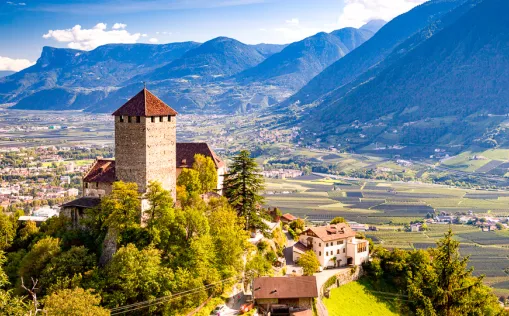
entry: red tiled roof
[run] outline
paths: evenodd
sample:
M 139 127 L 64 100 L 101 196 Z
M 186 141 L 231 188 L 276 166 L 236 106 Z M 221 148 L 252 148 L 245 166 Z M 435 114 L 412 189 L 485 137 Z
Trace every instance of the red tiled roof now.
M 293 277 L 262 277 L 254 279 L 253 290 L 253 295 L 254 299 L 263 299 L 276 298 L 280 299 L 299 298 L 314 298 L 318 297 L 317 285 L 315 276 L 297 276 Z
M 289 221 L 293 221 L 298 219 L 298 218 L 289 213 L 287 213 L 281 216 L 281 217 Z
M 94 164 L 84 176 L 83 178 L 83 182 L 89 182 L 112 183 L 116 181 L 115 168 L 115 161 L 112 159 L 97 159 Z
M 200 154 L 206 157 L 210 157 L 214 161 L 216 168 L 220 168 L 224 166 L 224 163 L 217 155 L 208 145 L 207 143 L 176 143 L 176 149 L 177 155 L 176 160 L 177 164 L 177 168 L 191 168 L 194 162 L 194 154 Z
M 168 116 L 166 115 L 176 116 L 178 113 L 150 92 L 145 88 L 115 111 L 112 115 L 117 116 L 123 115 L 124 116 Z
M 323 241 L 325 242 L 339 239 L 351 237 L 355 237 L 356 233 L 345 223 L 339 223 L 341 224 L 323 226 L 319 227 L 311 227 L 303 233 L 311 231 Z

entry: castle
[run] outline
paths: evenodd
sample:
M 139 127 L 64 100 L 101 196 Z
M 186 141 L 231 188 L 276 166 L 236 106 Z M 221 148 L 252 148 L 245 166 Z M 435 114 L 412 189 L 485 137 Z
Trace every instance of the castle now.
M 221 193 L 223 179 L 225 171 L 225 164 L 206 143 L 176 143 L 177 112 L 145 88 L 119 108 L 113 113 L 115 125 L 115 159 L 108 159 L 98 158 L 83 177 L 83 196 L 75 200 L 62 205 L 62 210 L 76 222 L 83 214 L 84 209 L 94 207 L 100 203 L 100 199 L 112 191 L 113 182 L 117 181 L 132 182 L 136 183 L 141 194 L 145 193 L 149 182 L 156 181 L 160 182 L 163 188 L 171 192 L 175 201 L 176 195 L 176 180 L 183 168 L 192 168 L 195 154 L 201 154 L 212 159 L 218 173 L 218 183 L 217 192 Z

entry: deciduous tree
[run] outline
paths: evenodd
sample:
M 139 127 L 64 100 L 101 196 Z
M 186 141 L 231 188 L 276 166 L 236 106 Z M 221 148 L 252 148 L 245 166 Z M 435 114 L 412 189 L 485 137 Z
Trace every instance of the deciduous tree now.
M 312 275 L 318 271 L 320 266 L 320 264 L 318 258 L 315 253 L 311 250 L 305 252 L 298 260 L 297 264 L 303 268 L 304 275 Z
M 200 193 L 214 192 L 217 188 L 218 177 L 216 167 L 214 162 L 211 157 L 206 157 L 200 154 L 196 154 L 194 157 L 193 169 L 199 172 L 199 179 L 201 184 L 201 188 Z
M 92 289 L 86 290 L 79 288 L 74 289 L 66 289 L 60 290 L 46 297 L 43 301 L 44 304 L 43 313 L 54 316 L 65 316 L 69 315 L 80 316 L 86 316 L 90 315 L 99 316 L 105 316 L 110 315 L 110 311 L 99 306 L 102 298 L 98 295 L 93 293 Z

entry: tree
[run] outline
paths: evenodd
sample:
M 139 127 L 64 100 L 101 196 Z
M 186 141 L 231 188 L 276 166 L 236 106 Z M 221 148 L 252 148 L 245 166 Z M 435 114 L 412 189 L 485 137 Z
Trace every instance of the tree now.
M 149 207 L 144 211 L 144 215 L 143 217 L 147 227 L 150 238 L 150 242 L 157 244 L 161 243 L 161 239 L 168 239 L 171 233 L 169 230 L 170 223 L 174 220 L 175 212 L 173 207 L 174 203 L 170 191 L 163 189 L 160 183 L 156 182 L 149 183 L 147 192 L 145 197 L 148 201 Z
M 119 240 L 119 236 L 126 230 L 139 227 L 141 218 L 141 203 L 139 197 L 138 188 L 136 183 L 125 183 L 120 181 L 113 184 L 112 192 L 101 200 L 99 211 L 96 215 L 96 221 L 102 223 L 103 229 L 107 229 L 107 234 L 103 242 L 102 253 L 99 262 L 100 266 L 106 265 L 116 251 Z
M 93 293 L 92 289 L 85 290 L 81 288 L 76 288 L 74 289 L 62 289 L 50 295 L 43 300 L 44 306 L 43 310 L 47 315 L 58 316 L 65 316 L 69 315 L 80 316 L 85 316 L 92 315 L 103 316 L 110 315 L 110 311 L 99 306 L 102 298 L 98 295 Z
M 43 293 L 51 293 L 53 289 L 66 288 L 73 285 L 74 281 L 78 281 L 85 272 L 93 270 L 96 262 L 96 258 L 93 254 L 89 254 L 88 250 L 84 246 L 77 247 L 73 246 L 67 251 L 63 252 L 58 255 L 53 257 L 41 273 L 40 282 Z
M 187 192 L 190 194 L 193 193 L 200 193 L 200 191 L 202 187 L 202 185 L 200 181 L 200 175 L 197 170 L 192 169 L 184 168 L 178 177 L 177 181 L 177 185 L 185 187 Z
M 238 155 L 233 158 L 233 162 L 229 167 L 229 173 L 225 176 L 224 185 L 224 195 L 232 206 L 236 209 L 238 214 L 246 219 L 246 228 L 263 226 L 257 211 L 257 207 L 263 202 L 263 198 L 259 193 L 264 187 L 263 177 L 259 172 L 258 166 L 254 159 L 250 157 L 249 151 L 243 150 Z
M 493 315 L 498 314 L 496 298 L 491 292 L 491 290 L 482 283 L 483 277 L 472 277 L 473 268 L 467 268 L 469 257 L 460 257 L 459 248 L 459 242 L 453 239 L 453 234 L 450 229 L 437 243 L 437 249 L 429 249 L 429 256 L 418 269 L 414 269 L 408 281 L 409 300 L 413 303 L 418 315 L 442 315 L 446 316 L 459 315 Z
M 51 259 L 59 254 L 61 250 L 59 244 L 59 239 L 54 238 L 50 237 L 45 237 L 37 242 L 32 248 L 25 256 L 22 260 L 20 265 L 19 272 L 19 276 L 23 277 L 25 280 L 29 280 L 32 278 L 36 279 L 39 278 L 43 270 Z
M 16 230 L 17 226 L 16 219 L 4 213 L 3 208 L 0 211 L 0 250 L 6 249 L 6 248 L 10 247 L 16 235 Z
M 105 280 L 102 289 L 105 306 L 112 307 L 153 299 L 171 294 L 172 280 L 174 279 L 173 272 L 169 269 L 161 266 L 161 251 L 152 248 L 139 250 L 133 244 L 129 244 L 119 249 L 105 268 L 103 272 L 104 276 L 99 278 Z
M 243 218 L 238 217 L 235 210 L 229 205 L 226 199 L 224 197 L 217 199 L 212 199 L 209 203 L 210 214 L 208 215 L 208 219 L 210 227 L 210 233 L 214 245 L 215 261 L 215 265 L 221 274 L 222 278 L 226 278 L 231 277 L 238 273 L 242 268 L 242 258 L 246 245 L 246 241 L 249 235 L 243 230 L 244 224 Z
M 299 218 L 290 223 L 290 228 L 296 232 L 298 229 L 301 233 L 303 231 L 305 227 L 305 221 Z
M 1 268 L 5 264 L 6 260 L 3 251 L 0 250 L 0 313 L 2 315 L 14 316 L 21 315 L 26 315 L 28 311 L 28 307 L 23 301 L 23 299 L 12 294 L 12 291 L 2 289 L 9 284 L 8 278 L 4 271 Z
M 341 223 L 346 223 L 345 219 L 342 217 L 335 217 L 330 223 L 331 225 Z
M 206 157 L 200 154 L 196 154 L 194 157 L 193 169 L 199 173 L 199 179 L 201 184 L 201 188 L 200 193 L 205 193 L 215 191 L 217 188 L 218 177 L 216 167 L 214 161 L 210 157 Z
M 299 258 L 297 263 L 303 268 L 304 275 L 312 275 L 319 270 L 320 266 L 320 264 L 318 258 L 315 253 L 311 250 L 310 250 L 306 252 Z

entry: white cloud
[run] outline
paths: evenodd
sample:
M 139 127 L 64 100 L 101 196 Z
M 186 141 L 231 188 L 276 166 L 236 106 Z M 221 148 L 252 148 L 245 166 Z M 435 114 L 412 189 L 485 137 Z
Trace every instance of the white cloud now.
M 120 23 L 115 23 L 112 28 L 112 29 L 116 30 L 120 29 L 124 29 L 128 26 L 126 24 Z
M 141 35 L 141 37 L 147 37 L 148 35 L 144 33 L 144 34 Z
M 0 56 L 0 71 L 19 71 L 35 64 L 35 63 L 30 61 L 26 59 L 13 59 L 8 57 L 4 57 Z
M 359 27 L 374 19 L 382 19 L 386 21 L 392 20 L 393 18 L 410 10 L 414 7 L 427 1 L 428 0 L 345 0 L 345 5 L 338 20 L 338 28 L 347 27 Z
M 49 30 L 48 33 L 44 34 L 42 38 L 49 39 L 53 39 L 59 42 L 65 42 L 69 48 L 85 50 L 91 50 L 99 46 L 111 43 L 136 43 L 142 35 L 139 33 L 130 34 L 126 29 L 117 29 L 107 30 L 107 25 L 104 23 L 99 23 L 90 29 L 83 29 L 79 24 L 70 29 L 56 30 Z
M 22 2 L 17 2 L 7 1 L 6 4 L 13 6 L 26 6 L 26 3 Z
M 293 18 L 289 20 L 284 21 L 287 22 L 285 23 L 292 26 L 296 26 L 299 25 L 299 19 L 295 18 Z
M 151 43 L 158 43 L 158 39 L 156 38 L 150 38 L 149 41 Z
M 311 27 L 301 24 L 299 18 L 294 18 L 285 21 L 285 25 L 280 27 L 274 28 L 273 31 L 283 36 L 285 42 L 294 42 L 315 34 L 323 30 L 316 27 Z M 262 31 L 262 29 L 259 30 Z

